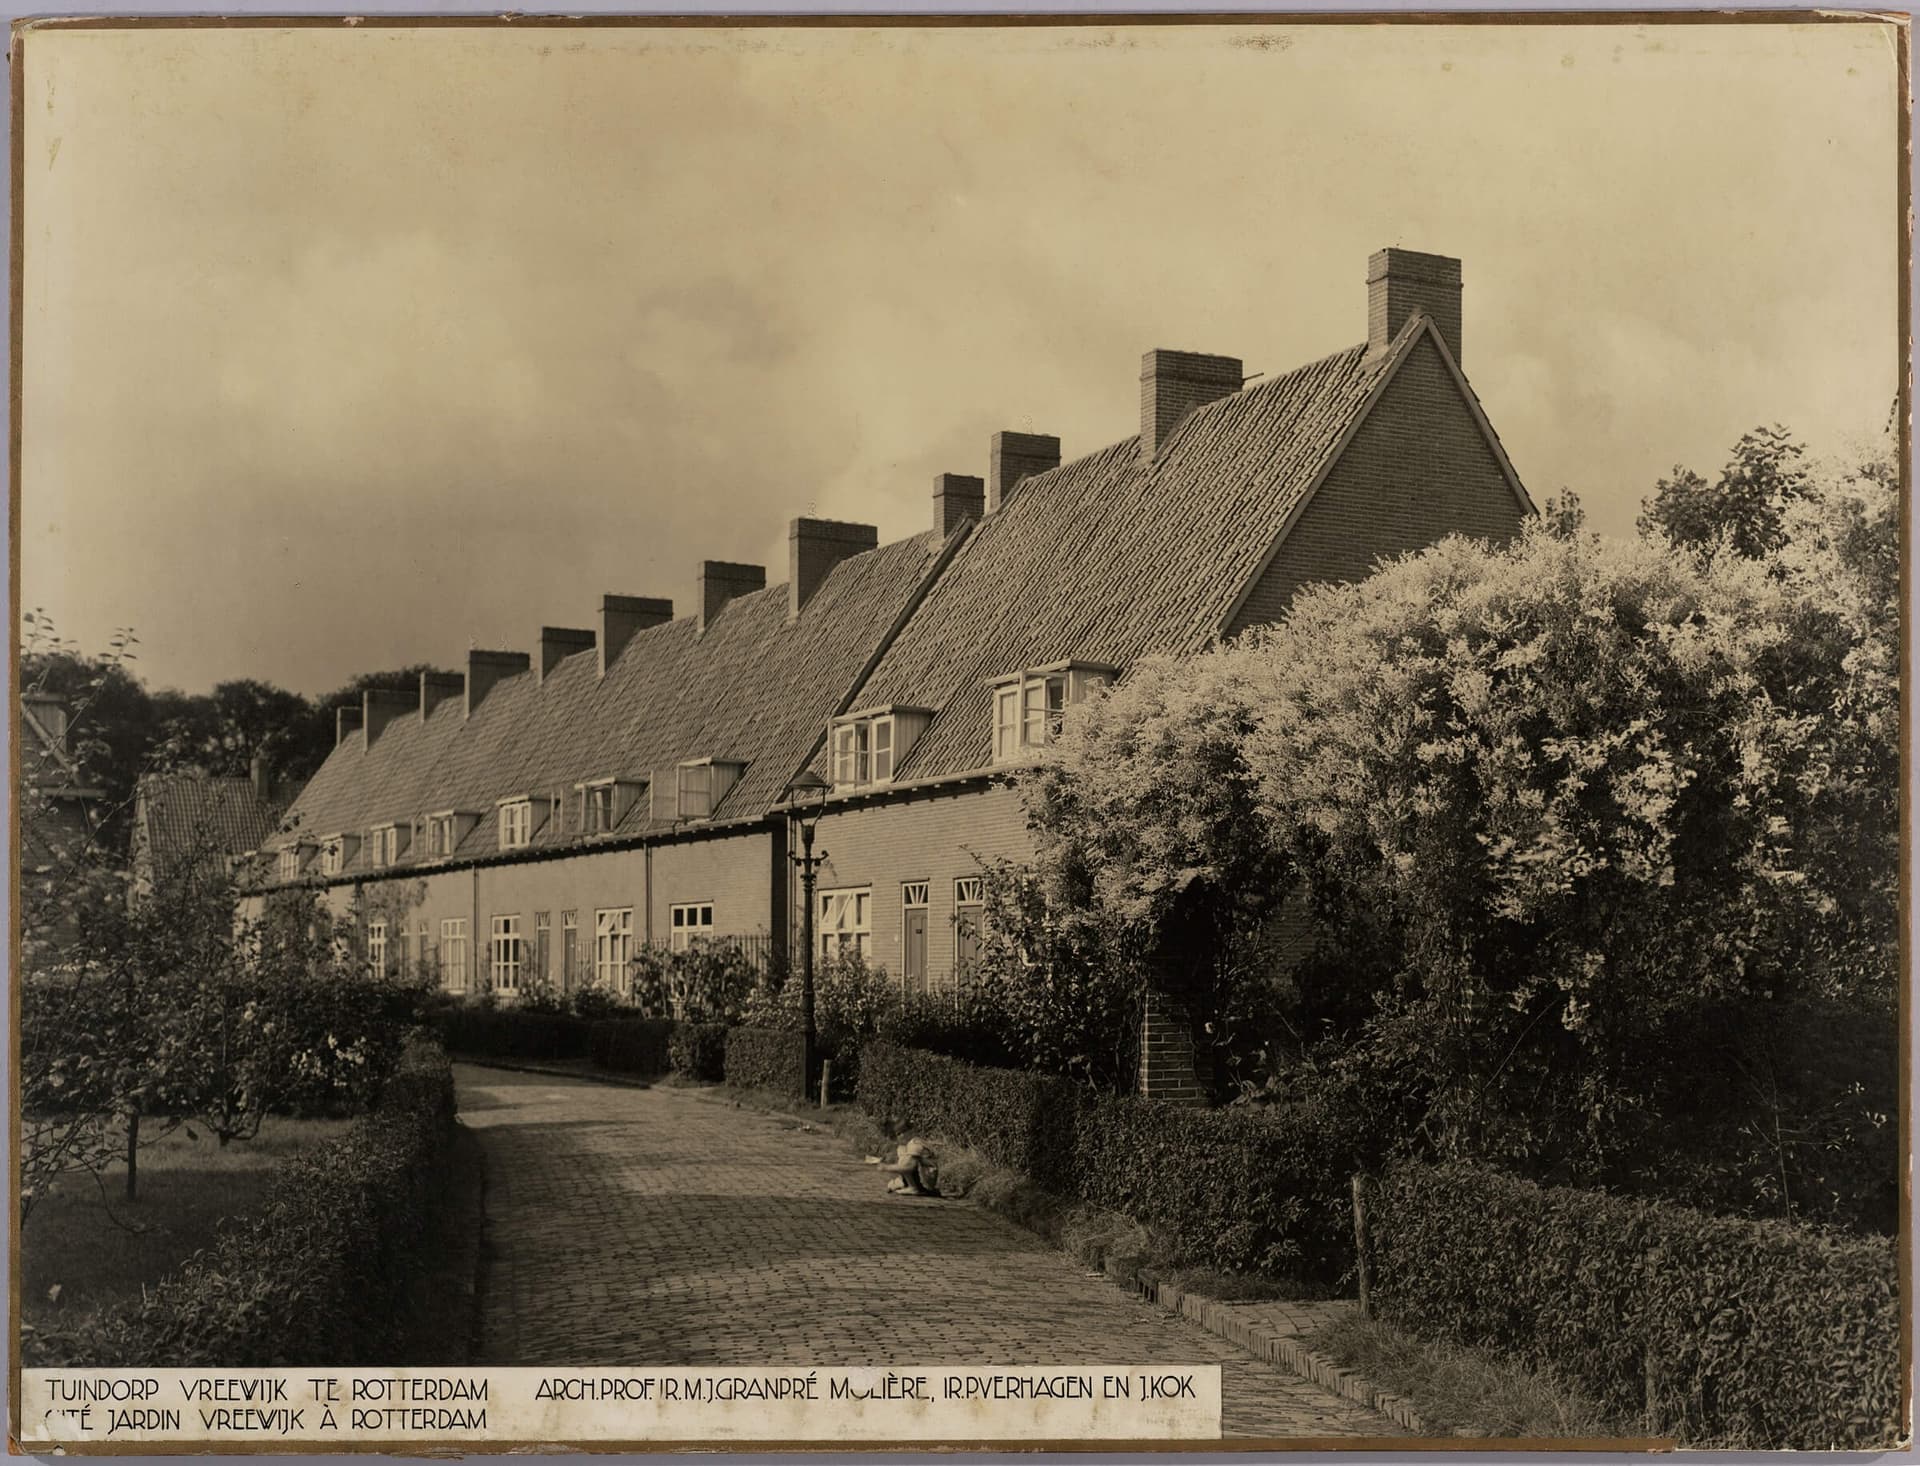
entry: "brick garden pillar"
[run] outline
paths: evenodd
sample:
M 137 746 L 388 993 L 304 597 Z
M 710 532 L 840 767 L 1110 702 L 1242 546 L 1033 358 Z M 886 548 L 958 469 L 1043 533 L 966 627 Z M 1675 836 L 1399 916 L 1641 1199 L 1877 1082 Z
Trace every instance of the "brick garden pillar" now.
M 1206 1096 L 1197 1077 L 1192 1024 L 1187 1004 L 1180 995 L 1155 985 L 1146 992 L 1140 1036 L 1138 1091 L 1145 1097 L 1198 1105 L 1205 1102 Z

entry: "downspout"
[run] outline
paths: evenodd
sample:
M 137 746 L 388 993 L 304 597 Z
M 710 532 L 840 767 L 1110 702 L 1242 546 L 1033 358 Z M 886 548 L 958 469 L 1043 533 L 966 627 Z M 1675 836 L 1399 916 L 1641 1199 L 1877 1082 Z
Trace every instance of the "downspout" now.
M 643 847 L 643 892 L 644 908 L 643 935 L 645 944 L 650 950 L 654 942 L 653 867 L 653 846 L 649 843 Z
M 477 991 L 478 968 L 479 902 L 479 866 L 470 867 L 472 877 L 471 888 L 471 900 L 472 912 L 468 950 L 467 992 Z

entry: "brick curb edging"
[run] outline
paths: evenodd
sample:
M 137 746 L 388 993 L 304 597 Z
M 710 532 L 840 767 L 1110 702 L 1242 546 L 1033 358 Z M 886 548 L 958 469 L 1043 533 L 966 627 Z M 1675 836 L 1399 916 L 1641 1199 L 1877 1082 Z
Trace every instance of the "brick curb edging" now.
M 1418 1437 L 1431 1435 L 1411 1402 L 1374 1384 L 1358 1371 L 1305 1348 L 1298 1339 L 1277 1333 L 1238 1313 L 1232 1305 L 1191 1292 L 1156 1277 L 1148 1269 L 1109 1266 L 1104 1270 L 1111 1281 L 1265 1360 L 1280 1365 L 1334 1393 L 1389 1417 Z
M 450 1053 L 448 1057 L 453 1063 L 498 1070 L 580 1080 L 591 1083 L 641 1089 L 655 1088 L 655 1080 L 626 1077 L 608 1072 L 583 1071 L 533 1063 Z

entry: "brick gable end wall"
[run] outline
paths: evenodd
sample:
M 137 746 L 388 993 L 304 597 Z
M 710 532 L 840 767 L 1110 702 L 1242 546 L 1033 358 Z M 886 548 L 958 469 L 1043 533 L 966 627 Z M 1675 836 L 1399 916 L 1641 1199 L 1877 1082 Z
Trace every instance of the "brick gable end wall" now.
M 1525 515 L 1463 396 L 1431 340 L 1422 340 L 1395 376 L 1304 511 L 1229 628 L 1229 634 L 1280 620 L 1297 591 L 1308 583 L 1365 579 L 1379 559 L 1425 548 L 1451 533 L 1506 541 L 1518 532 Z

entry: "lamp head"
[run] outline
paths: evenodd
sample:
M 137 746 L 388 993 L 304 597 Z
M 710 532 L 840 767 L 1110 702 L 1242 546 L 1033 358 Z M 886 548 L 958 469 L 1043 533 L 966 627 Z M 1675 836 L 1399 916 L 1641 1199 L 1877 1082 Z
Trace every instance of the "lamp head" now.
M 783 799 L 788 803 L 801 806 L 823 803 L 832 786 L 809 767 L 797 775 L 790 781 L 783 792 Z

